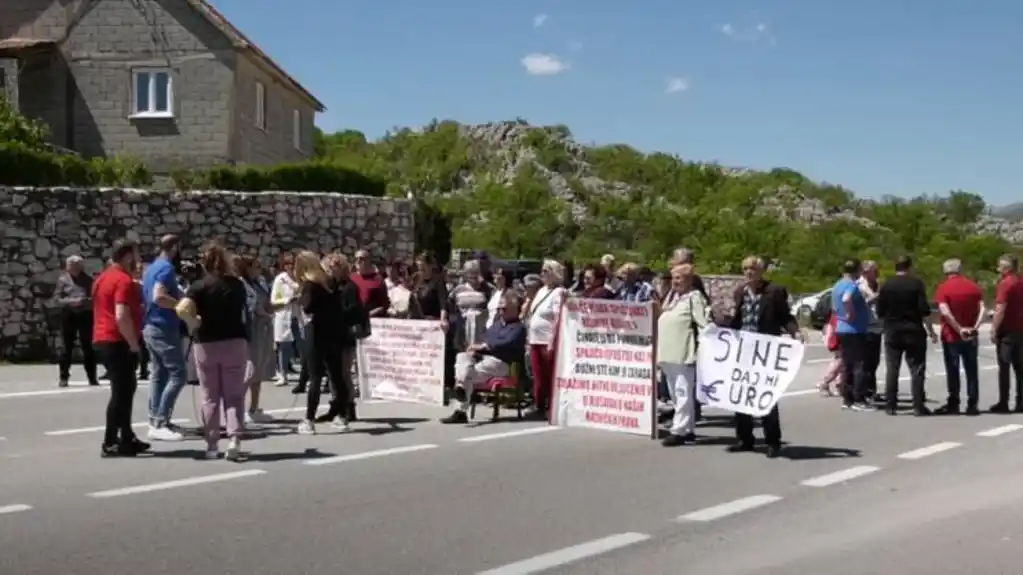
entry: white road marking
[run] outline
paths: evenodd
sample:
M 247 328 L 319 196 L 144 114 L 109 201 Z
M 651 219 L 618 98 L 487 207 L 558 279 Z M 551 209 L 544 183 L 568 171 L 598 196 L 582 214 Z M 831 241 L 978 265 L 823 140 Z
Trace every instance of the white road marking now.
M 902 453 L 897 456 L 899 459 L 912 460 L 917 460 L 946 451 L 953 449 L 962 445 L 961 443 L 953 442 L 942 442 L 933 445 Z
M 457 441 L 461 442 L 478 442 L 515 437 L 555 431 L 562 429 L 556 426 L 543 426 L 513 431 L 474 436 L 462 438 Z
M 60 388 L 56 389 L 31 391 L 0 393 L 0 399 L 26 398 L 31 397 L 39 397 L 90 392 L 93 388 Z
M 580 560 L 599 555 L 649 540 L 652 536 L 642 533 L 628 532 L 618 534 L 569 547 L 478 573 L 475 575 L 530 575 L 554 569 Z
M 809 364 L 817 364 L 830 363 L 835 358 L 818 358 L 814 359 L 809 359 L 804 361 L 804 363 Z
M 808 479 L 801 482 L 802 485 L 810 487 L 824 487 L 843 482 L 873 473 L 880 470 L 880 467 L 870 466 L 856 466 L 840 471 Z
M 0 506 L 0 515 L 4 514 L 8 514 L 26 511 L 30 510 L 34 507 L 24 504 L 11 504 L 13 505 Z
M 266 470 L 258 469 L 250 469 L 241 471 L 202 476 L 145 485 L 141 485 L 110 490 L 91 493 L 87 496 L 95 498 L 108 498 L 166 490 L 244 478 L 266 474 Z
M 374 458 L 407 453 L 438 448 L 439 446 L 435 444 L 418 444 L 416 445 L 384 449 L 329 457 L 304 461 L 305 465 L 319 466 Z
M 692 512 L 678 517 L 675 521 L 696 521 L 703 522 L 712 521 L 767 505 L 782 500 L 782 497 L 768 494 L 761 494 L 747 497 Z
M 1023 429 L 1023 425 L 1019 424 L 1009 424 L 997 427 L 976 433 L 977 436 L 984 437 L 995 437 L 1014 432 Z
M 62 436 L 78 434 L 100 432 L 105 430 L 105 426 L 91 426 L 89 427 L 64 429 L 48 431 L 44 432 L 44 435 L 51 436 Z M 146 421 L 144 422 L 136 422 L 132 424 L 132 428 L 145 427 L 150 424 Z M 175 424 L 181 424 L 190 422 L 190 419 L 174 419 L 170 421 Z

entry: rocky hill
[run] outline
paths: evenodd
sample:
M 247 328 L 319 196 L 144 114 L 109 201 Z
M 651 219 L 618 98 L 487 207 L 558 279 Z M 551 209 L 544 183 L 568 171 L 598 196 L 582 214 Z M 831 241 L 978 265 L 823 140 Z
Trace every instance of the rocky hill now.
M 453 224 L 455 247 L 485 248 L 509 257 L 538 257 L 549 254 L 586 260 L 608 251 L 647 261 L 661 261 L 674 245 L 696 246 L 714 271 L 734 273 L 743 254 L 758 253 L 783 263 L 810 284 L 830 276 L 848 253 L 887 261 L 898 253 L 912 252 L 931 274 L 947 256 L 959 255 L 980 271 L 992 269 L 999 254 L 1023 242 L 1023 225 L 991 214 L 980 195 L 954 191 L 942 196 L 864 200 L 838 185 L 815 182 L 790 169 L 781 168 L 765 172 L 686 160 L 669 154 L 640 152 L 626 145 L 587 145 L 574 140 L 566 126 L 533 126 L 522 120 L 469 125 L 436 121 L 420 129 L 397 129 L 374 143 L 353 130 L 322 136 L 318 149 L 322 157 L 387 181 L 392 195 L 411 195 Z

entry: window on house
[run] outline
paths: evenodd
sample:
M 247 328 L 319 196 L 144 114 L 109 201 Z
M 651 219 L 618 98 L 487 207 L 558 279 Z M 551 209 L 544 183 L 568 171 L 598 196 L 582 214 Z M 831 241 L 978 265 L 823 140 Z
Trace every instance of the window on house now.
M 132 108 L 132 117 L 171 117 L 173 113 L 173 90 L 171 73 L 170 69 L 142 69 L 133 71 Z
M 265 86 L 262 82 L 256 82 L 255 87 L 256 106 L 255 115 L 255 126 L 266 131 L 266 101 L 265 97 L 266 93 Z
M 302 118 L 300 110 L 295 109 L 293 112 L 293 144 L 296 149 L 302 150 Z

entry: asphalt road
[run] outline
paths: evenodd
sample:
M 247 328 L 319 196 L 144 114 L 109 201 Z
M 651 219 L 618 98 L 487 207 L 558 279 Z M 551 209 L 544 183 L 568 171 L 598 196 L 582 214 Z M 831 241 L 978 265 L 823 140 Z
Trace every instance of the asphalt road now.
M 826 366 L 826 352 L 816 345 L 781 408 L 786 447 L 780 459 L 768 460 L 761 454 L 726 454 L 733 433 L 725 414 L 710 412 L 698 431 L 703 440 L 696 446 L 668 449 L 641 437 L 512 421 L 452 427 L 436 423 L 447 412 L 418 406 L 379 403 L 363 405 L 354 432 L 343 436 L 323 430 L 315 438 L 293 435 L 287 422 L 244 444 L 250 456 L 241 463 L 199 460 L 202 443 L 155 444 L 155 455 L 129 460 L 101 460 L 98 454 L 106 389 L 55 388 L 56 366 L 0 367 L 0 549 L 4 574 L 215 573 L 467 574 L 612 573 L 820 574 L 925 573 L 1017 574 L 1018 541 L 1023 537 L 1023 497 L 1012 479 L 1023 472 L 1023 416 L 919 417 L 840 411 L 838 399 L 821 398 L 812 387 Z M 265 406 L 294 424 L 302 409 L 285 390 L 271 388 Z M 982 349 L 982 405 L 995 401 L 992 349 Z M 931 353 L 929 397 L 941 403 L 945 396 L 940 353 Z M 189 390 L 180 399 L 176 417 L 195 419 Z M 136 401 L 136 421 L 144 421 L 148 390 L 142 387 Z

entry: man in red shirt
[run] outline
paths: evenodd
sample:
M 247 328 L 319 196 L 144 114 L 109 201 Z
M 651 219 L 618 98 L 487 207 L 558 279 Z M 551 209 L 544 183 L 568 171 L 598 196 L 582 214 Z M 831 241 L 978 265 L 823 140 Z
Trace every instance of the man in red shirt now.
M 936 288 L 935 297 L 941 318 L 941 336 L 947 382 L 948 398 L 946 405 L 936 410 L 936 414 L 953 415 L 960 413 L 960 363 L 965 371 L 967 391 L 967 415 L 978 415 L 979 385 L 977 334 L 984 315 L 983 292 L 977 283 L 962 275 L 962 262 L 958 259 L 951 259 L 944 262 L 943 269 L 946 279 Z
M 140 286 L 135 282 L 132 273 L 139 261 L 138 247 L 133 241 L 119 240 L 113 245 L 112 262 L 95 280 L 92 294 L 94 315 L 92 345 L 109 374 L 111 394 L 107 409 L 105 436 L 101 451 L 103 457 L 131 457 L 148 450 L 150 445 L 139 440 L 132 429 L 131 421 L 134 397 L 137 387 L 136 371 L 140 347 L 142 320 L 142 299 Z
M 992 326 L 992 341 L 996 344 L 998 363 L 998 377 L 999 401 L 990 409 L 994 413 L 1009 413 L 1010 370 L 1015 374 L 1015 397 L 1016 401 L 1013 412 L 1023 413 L 1023 282 L 1019 276 L 1019 259 L 1013 255 L 1006 255 L 999 258 L 998 269 L 1001 276 L 996 289 L 996 306 Z
M 360 249 L 355 255 L 356 272 L 351 275 L 351 280 L 358 288 L 360 299 L 371 317 L 386 317 L 390 302 L 386 286 L 383 277 L 377 271 L 371 262 L 369 252 Z

